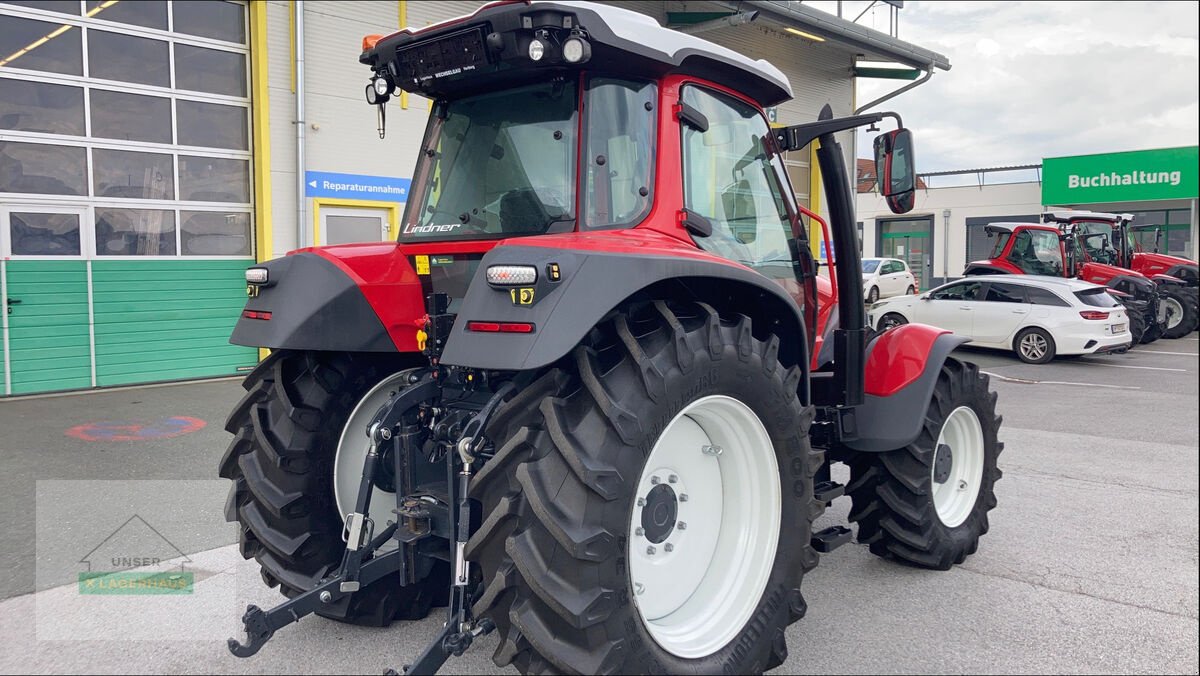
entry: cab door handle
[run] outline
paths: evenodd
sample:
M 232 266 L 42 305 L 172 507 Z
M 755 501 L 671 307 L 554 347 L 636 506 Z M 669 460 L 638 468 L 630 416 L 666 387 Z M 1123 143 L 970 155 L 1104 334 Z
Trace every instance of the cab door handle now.
M 11 306 L 17 304 L 19 304 L 23 301 L 19 300 L 21 299 L 11 298 L 6 299 L 7 311 L 8 314 L 11 314 L 13 310 Z

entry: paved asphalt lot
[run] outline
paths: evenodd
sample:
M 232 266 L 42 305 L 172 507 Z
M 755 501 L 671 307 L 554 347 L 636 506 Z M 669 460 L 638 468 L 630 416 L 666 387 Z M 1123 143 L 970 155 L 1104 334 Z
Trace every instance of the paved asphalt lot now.
M 789 630 L 790 658 L 778 673 L 883 673 L 1198 672 L 1198 344 L 1194 335 L 1120 354 L 1029 367 L 1002 353 L 966 350 L 961 354 L 991 372 L 1003 415 L 1000 502 L 978 553 L 952 572 L 940 573 L 905 568 L 873 558 L 862 546 L 848 545 L 833 553 L 804 582 L 809 615 Z M 0 521 L 0 671 L 7 673 L 94 672 L 121 673 L 375 673 L 412 659 L 440 626 L 440 616 L 383 630 L 348 627 L 313 617 L 282 631 L 254 658 L 239 661 L 228 654 L 220 637 L 233 634 L 241 607 L 251 601 L 267 607 L 281 597 L 259 583 L 256 569 L 236 555 L 234 530 L 222 521 L 225 481 L 211 481 L 228 436 L 220 427 L 241 389 L 229 380 L 0 402 Z M 197 581 L 194 596 L 82 597 L 73 583 L 82 558 L 131 516 L 132 508 L 186 556 Z M 159 441 L 85 441 L 64 431 L 98 421 L 148 421 L 183 415 L 208 423 L 200 431 Z M 490 636 L 445 669 L 449 673 L 498 673 L 489 659 L 496 640 Z M 842 522 L 850 505 L 839 499 L 816 527 Z

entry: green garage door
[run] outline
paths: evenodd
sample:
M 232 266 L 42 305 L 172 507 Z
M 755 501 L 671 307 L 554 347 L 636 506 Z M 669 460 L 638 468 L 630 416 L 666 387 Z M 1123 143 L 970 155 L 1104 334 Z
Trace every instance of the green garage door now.
M 237 257 L 163 256 L 175 249 L 173 216 L 162 229 L 165 245 L 146 247 L 144 234 L 137 249 L 158 252 L 157 256 L 95 255 L 97 238 L 105 243 L 104 251 L 116 250 L 108 231 L 93 233 L 91 209 L 84 207 L 14 206 L 0 208 L 0 278 L 4 309 L 0 353 L 3 364 L 0 394 L 11 395 L 194 378 L 236 375 L 257 363 L 257 350 L 229 344 L 228 339 L 245 301 L 244 269 L 253 259 Z
M 233 375 L 257 362 L 256 349 L 232 345 L 227 341 L 245 303 L 244 270 L 250 261 L 242 260 L 95 260 L 92 269 L 97 386 L 109 386 L 151 381 Z
M 86 227 L 86 210 L 69 208 L 51 209 L 13 207 L 0 213 L 0 227 L 4 230 L 3 249 L 8 259 L 2 268 L 5 312 L 6 375 L 5 394 L 18 394 L 87 387 L 92 384 L 89 330 L 87 264 L 82 255 L 81 238 Z

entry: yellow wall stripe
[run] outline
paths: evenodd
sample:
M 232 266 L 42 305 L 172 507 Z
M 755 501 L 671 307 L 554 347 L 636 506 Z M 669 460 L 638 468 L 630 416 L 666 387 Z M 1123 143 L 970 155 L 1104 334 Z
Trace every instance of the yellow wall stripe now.
M 260 262 L 273 258 L 270 152 L 267 27 L 267 0 L 253 0 L 250 4 L 250 38 L 252 127 L 254 188 L 255 205 L 254 210 L 256 260 Z M 263 360 L 269 354 L 269 350 L 260 348 L 258 357 Z

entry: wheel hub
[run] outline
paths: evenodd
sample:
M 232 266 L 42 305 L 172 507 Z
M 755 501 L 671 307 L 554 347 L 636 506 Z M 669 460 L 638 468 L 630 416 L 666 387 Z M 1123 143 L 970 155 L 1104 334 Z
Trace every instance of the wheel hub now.
M 645 505 L 641 511 L 641 521 L 646 540 L 653 544 L 659 544 L 667 540 L 676 527 L 678 511 L 678 500 L 675 492 L 669 485 L 660 483 L 653 488 L 645 498 Z
M 985 444 L 982 426 L 978 417 L 972 407 L 963 405 L 953 410 L 944 422 L 935 447 L 935 454 L 931 472 L 933 504 L 939 519 L 946 527 L 954 528 L 965 522 L 974 508 L 983 478 L 985 461 Z

